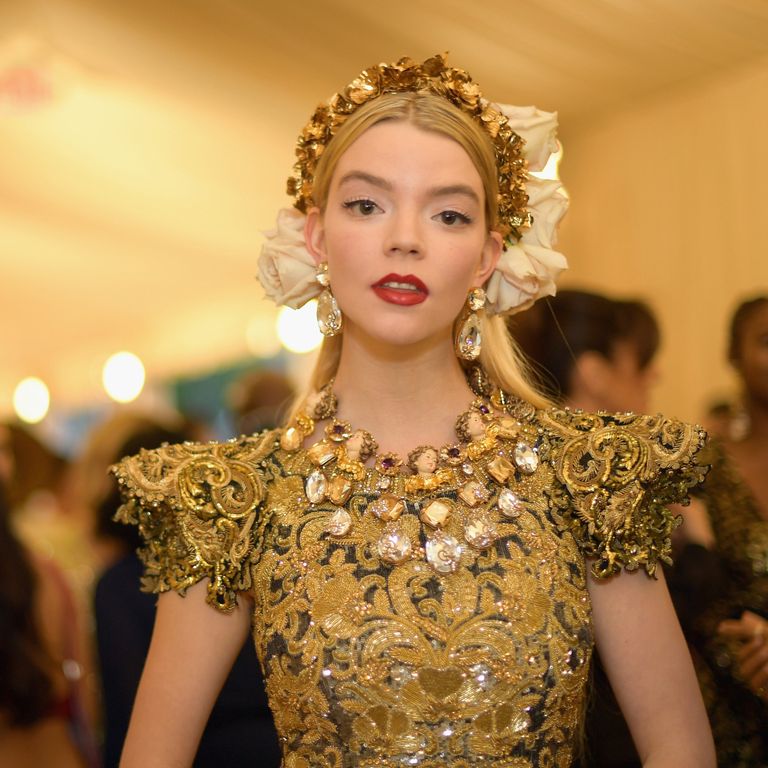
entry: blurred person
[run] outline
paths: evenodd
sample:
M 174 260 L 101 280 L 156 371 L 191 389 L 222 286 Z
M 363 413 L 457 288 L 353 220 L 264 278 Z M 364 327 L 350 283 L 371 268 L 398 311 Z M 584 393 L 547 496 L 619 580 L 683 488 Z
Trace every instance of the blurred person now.
M 234 417 L 237 434 L 242 435 L 252 434 L 274 428 L 285 421 L 296 394 L 293 386 L 284 374 L 270 370 L 261 370 L 247 372 L 234 382 L 229 393 L 229 401 Z
M 0 424 L 0 764 L 5 768 L 82 768 L 95 765 L 91 734 L 83 713 L 81 684 L 82 662 L 78 649 L 79 639 L 72 596 L 61 572 L 53 561 L 26 549 L 14 533 L 7 490 L 16 471 L 16 459 L 12 452 L 11 431 Z
M 659 346 L 659 329 L 652 311 L 642 301 L 618 300 L 588 291 L 565 289 L 523 314 L 513 316 L 510 320 L 510 331 L 539 376 L 541 386 L 558 402 L 589 411 L 632 412 L 641 413 L 648 411 L 651 388 L 657 377 L 654 358 Z
M 542 385 L 558 402 L 571 408 L 589 411 L 644 412 L 648 410 L 651 388 L 657 377 L 654 360 L 659 345 L 660 335 L 655 316 L 645 303 L 633 300 L 618 300 L 592 292 L 565 289 L 524 314 L 510 318 L 510 331 L 538 374 Z M 585 752 L 582 765 L 592 768 L 639 768 L 641 761 L 597 652 L 593 666 L 592 693 L 585 724 Z
M 683 619 L 709 714 L 721 768 L 756 768 L 768 765 L 768 555 L 768 294 L 742 302 L 730 319 L 728 358 L 739 378 L 742 391 L 740 401 L 710 423 L 714 431 L 710 449 L 711 470 L 700 492 L 703 503 L 683 510 L 684 523 L 681 530 L 687 553 L 696 557 L 696 565 L 688 565 L 686 556 L 680 559 L 680 568 L 686 567 L 680 588 L 693 607 Z
M 155 597 L 140 590 L 142 566 L 136 551 L 140 543 L 139 531 L 116 522 L 113 518 L 120 504 L 118 485 L 112 481 L 96 509 L 95 532 L 105 567 L 97 582 L 94 597 L 94 608 L 98 654 L 100 662 L 104 713 L 104 768 L 117 768 L 126 734 L 136 691 L 149 647 L 155 619 Z M 279 750 L 272 717 L 267 704 L 259 665 L 252 643 L 245 642 L 216 702 L 204 732 L 194 764 L 195 768 L 250 768 L 257 763 L 265 768 L 278 768 Z M 121 444 L 112 447 L 114 454 L 110 457 L 93 447 L 93 453 L 100 455 L 109 463 L 144 449 L 154 449 L 164 443 L 184 441 L 194 435 L 194 430 L 186 426 L 167 425 L 149 418 L 121 416 L 120 421 Z M 100 430 L 100 434 L 109 435 L 111 430 Z

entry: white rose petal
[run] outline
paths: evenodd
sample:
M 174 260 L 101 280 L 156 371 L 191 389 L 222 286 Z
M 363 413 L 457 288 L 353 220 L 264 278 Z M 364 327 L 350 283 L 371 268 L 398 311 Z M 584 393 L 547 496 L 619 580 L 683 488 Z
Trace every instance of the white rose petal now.
M 320 293 L 322 287 L 315 281 L 316 265 L 306 247 L 304 236 L 304 225 L 306 218 L 298 209 L 281 209 L 278 215 L 276 229 L 264 233 L 267 240 L 262 247 L 258 262 L 258 277 L 268 297 L 280 305 L 285 305 L 297 309 Z

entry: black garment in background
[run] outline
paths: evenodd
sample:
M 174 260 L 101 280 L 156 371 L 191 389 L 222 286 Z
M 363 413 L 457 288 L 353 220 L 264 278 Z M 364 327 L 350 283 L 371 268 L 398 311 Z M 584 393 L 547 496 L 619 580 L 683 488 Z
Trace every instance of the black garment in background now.
M 150 643 L 155 615 L 155 596 L 140 591 L 138 587 L 144 568 L 135 554 L 131 554 L 106 570 L 97 583 L 95 594 L 96 635 L 101 669 L 105 723 L 104 768 L 117 768 L 129 721 L 135 695 Z M 280 751 L 271 713 L 268 707 L 262 675 L 252 642 L 249 637 L 240 653 L 213 709 L 201 741 L 194 764 L 195 768 L 277 768 L 280 764 Z
M 641 768 L 641 763 L 629 731 L 598 654 L 594 654 L 591 688 L 585 725 L 585 753 L 581 760 L 574 762 L 573 768 Z M 665 569 L 665 576 L 672 601 L 685 636 L 689 641 L 696 636 L 693 627 L 696 619 L 710 604 L 722 594 L 727 579 L 718 555 L 697 544 L 688 544 L 675 555 L 674 567 Z

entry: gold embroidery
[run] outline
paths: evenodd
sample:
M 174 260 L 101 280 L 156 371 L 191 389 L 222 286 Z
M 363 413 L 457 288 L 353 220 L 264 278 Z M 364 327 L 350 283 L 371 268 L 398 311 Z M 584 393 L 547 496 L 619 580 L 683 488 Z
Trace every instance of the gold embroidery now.
M 127 492 L 121 518 L 139 524 L 148 540 L 144 553 L 151 590 L 183 589 L 205 576 L 211 578 L 210 599 L 221 608 L 231 608 L 237 590 L 250 589 L 255 599 L 253 631 L 288 768 L 340 768 L 386 766 L 532 768 L 569 765 L 584 702 L 592 639 L 585 556 L 596 559 L 593 569 L 600 576 L 643 566 L 652 575 L 657 561 L 666 558 L 673 518 L 663 506 L 678 499 L 704 472 L 693 460 L 704 439 L 698 430 L 659 418 L 578 414 L 565 411 L 537 412 L 516 402 L 508 410 L 516 425 L 483 439 L 489 469 L 479 469 L 462 485 L 406 487 L 403 475 L 386 465 L 389 492 L 378 488 L 382 476 L 361 464 L 316 504 L 307 502 L 306 481 L 318 461 L 280 432 L 227 444 L 171 446 L 122 461 L 115 470 Z M 448 506 L 465 506 L 494 529 L 493 540 L 479 549 L 466 545 L 463 514 L 434 515 L 438 498 Z M 425 548 L 436 532 L 462 543 L 454 571 L 436 572 L 425 557 Z M 397 563 L 382 561 L 377 544 L 388 525 L 410 541 L 414 552 Z M 329 532 L 327 521 L 341 510 L 340 524 Z M 376 500 L 387 502 L 377 516 Z

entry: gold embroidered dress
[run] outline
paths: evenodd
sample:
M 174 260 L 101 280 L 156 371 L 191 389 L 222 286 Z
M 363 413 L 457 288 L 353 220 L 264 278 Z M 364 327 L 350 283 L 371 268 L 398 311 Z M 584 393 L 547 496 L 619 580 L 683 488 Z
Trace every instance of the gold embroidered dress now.
M 601 577 L 640 568 L 652 575 L 659 561 L 666 561 L 675 520 L 665 505 L 680 501 L 705 472 L 695 459 L 705 437 L 699 429 L 666 418 L 540 410 L 512 399 L 501 429 L 473 451 L 473 443 L 461 450 L 439 480 L 419 484 L 406 474 L 366 467 L 363 472 L 320 461 L 301 446 L 286 450 L 284 429 L 222 443 L 171 445 L 124 459 L 114 470 L 127 500 L 119 514 L 125 522 L 137 523 L 145 536 L 146 589 L 182 591 L 203 578 L 209 579 L 208 600 L 221 611 L 231 609 L 240 590 L 254 595 L 253 633 L 287 768 L 388 766 L 534 768 L 569 766 L 583 708 L 593 639 L 586 569 Z M 386 559 L 382 538 L 394 531 L 413 545 L 396 563 Z M 445 569 L 427 550 L 438 537 L 455 542 L 453 567 Z M 452 512 L 437 522 L 426 511 L 435 500 Z M 307 480 L 320 470 L 327 485 L 319 489 Z

